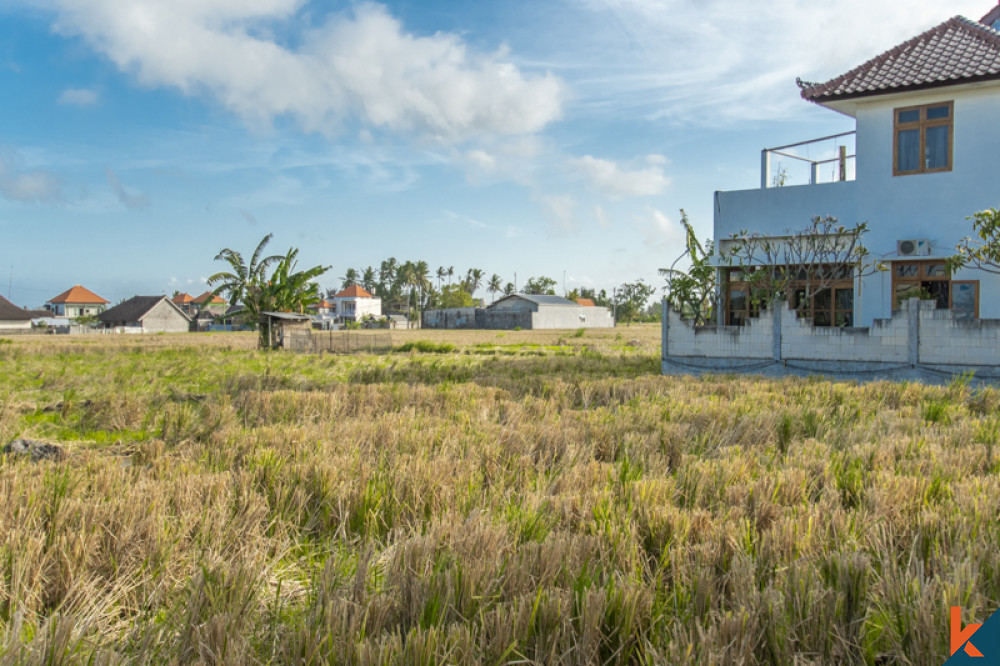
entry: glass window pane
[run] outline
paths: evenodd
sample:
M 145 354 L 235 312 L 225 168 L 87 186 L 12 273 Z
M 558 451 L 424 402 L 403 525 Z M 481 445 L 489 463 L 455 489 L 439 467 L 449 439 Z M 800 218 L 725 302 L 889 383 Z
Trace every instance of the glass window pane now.
M 897 132 L 897 171 L 915 171 L 919 170 L 920 163 L 919 158 L 919 147 L 920 131 L 916 129 L 912 130 L 905 130 Z
M 919 265 L 915 264 L 899 264 L 895 264 L 896 274 L 897 277 L 917 277 L 919 274 Z
M 854 294 L 853 289 L 838 289 L 836 291 L 835 306 L 837 310 L 853 310 L 853 298 Z
M 948 272 L 945 264 L 930 264 L 925 266 L 925 273 L 926 277 L 948 277 Z
M 825 289 L 822 291 L 815 294 L 814 302 L 816 310 L 827 310 L 831 309 L 831 293 L 829 289 Z
M 829 311 L 816 311 L 813 316 L 813 322 L 814 326 L 831 326 L 831 317 Z
M 928 120 L 949 118 L 950 109 L 947 104 L 942 106 L 933 107 L 927 108 L 927 118 Z
M 946 126 L 928 127 L 926 130 L 926 142 L 925 169 L 947 168 L 949 165 L 949 138 L 950 128 Z
M 729 296 L 729 307 L 732 312 L 737 310 L 742 311 L 746 309 L 747 303 L 747 292 L 743 289 L 731 289 Z
M 947 309 L 949 306 L 949 290 L 950 284 L 946 281 L 934 281 L 930 282 L 923 282 L 922 287 L 936 302 L 937 309 Z
M 911 109 L 911 110 L 898 111 L 898 123 L 918 122 L 920 119 L 920 109 Z
M 956 319 L 972 319 L 975 317 L 976 295 L 976 289 L 977 285 L 974 283 L 954 283 L 952 286 L 952 309 L 955 313 Z

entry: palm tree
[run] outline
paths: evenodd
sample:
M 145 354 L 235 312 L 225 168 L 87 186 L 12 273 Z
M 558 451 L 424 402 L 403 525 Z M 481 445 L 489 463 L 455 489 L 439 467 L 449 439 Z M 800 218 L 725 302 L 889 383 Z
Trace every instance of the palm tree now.
M 466 285 L 466 291 L 472 296 L 475 292 L 482 284 L 483 277 L 485 276 L 485 270 L 474 268 L 470 268 L 467 272 Z
M 218 253 L 214 260 L 227 262 L 233 271 L 229 272 L 221 271 L 209 276 L 207 283 L 209 287 L 216 285 L 210 296 L 227 293 L 230 307 L 242 303 L 248 325 L 255 330 L 259 316 L 259 298 L 261 286 L 266 283 L 266 271 L 271 264 L 281 259 L 280 255 L 263 256 L 264 251 L 274 234 L 267 234 L 259 243 L 252 256 L 249 264 L 245 263 L 241 253 L 226 247 Z M 200 307 L 204 307 L 213 299 L 209 296 Z
M 426 261 L 420 260 L 414 264 L 414 281 L 420 295 L 421 303 L 423 298 L 423 294 L 426 289 L 431 286 L 429 279 L 430 273 L 429 265 Z M 418 303 L 418 311 L 420 307 Z
M 455 271 L 454 270 L 454 266 L 450 266 L 447 270 L 447 274 L 449 281 L 449 285 L 451 285 L 451 280 L 454 275 Z
M 448 276 L 448 272 L 446 268 L 440 265 L 436 272 L 436 276 L 438 280 L 439 284 L 439 291 L 442 284 L 443 279 Z
M 345 276 L 341 277 L 342 283 L 342 289 L 345 289 L 358 283 L 359 275 L 357 270 L 353 268 L 348 268 L 345 272 Z
M 490 279 L 487 285 L 487 291 L 493 295 L 493 302 L 496 302 L 496 294 L 503 291 L 503 285 L 502 278 L 497 274 L 493 274 Z
M 396 272 L 396 280 L 399 285 L 410 287 L 410 294 L 407 298 L 407 308 L 410 308 L 410 298 L 414 297 L 415 275 L 415 266 L 411 261 L 406 261 L 399 266 Z
M 372 293 L 377 292 L 376 283 L 376 275 L 373 266 L 369 266 L 363 270 L 361 281 L 361 286 L 366 290 Z

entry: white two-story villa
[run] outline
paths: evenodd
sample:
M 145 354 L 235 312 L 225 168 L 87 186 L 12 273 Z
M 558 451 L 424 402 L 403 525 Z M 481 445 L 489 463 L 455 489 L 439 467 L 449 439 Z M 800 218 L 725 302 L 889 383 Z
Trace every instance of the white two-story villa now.
M 825 83 L 799 83 L 803 99 L 856 120 L 853 132 L 763 150 L 760 189 L 716 192 L 714 228 L 718 285 L 715 325 L 696 327 L 671 308 L 663 320 L 663 369 L 664 373 L 745 372 L 775 375 L 816 373 L 862 379 L 884 377 L 940 381 L 971 370 L 979 381 L 1000 382 L 1000 275 L 969 267 L 950 274 L 946 262 L 962 239 L 974 234 L 970 215 L 1000 205 L 1000 31 L 999 5 L 978 23 L 956 16 Z M 848 229 L 864 223 L 868 230 L 860 241 L 886 270 L 859 270 L 853 259 L 809 264 L 787 260 L 791 250 L 823 238 L 840 243 L 845 236 L 805 234 L 814 219 L 830 216 Z M 779 275 L 786 298 L 763 308 L 754 280 Z M 807 163 L 810 184 L 789 185 L 776 161 Z M 751 243 L 787 248 L 785 254 L 745 252 Z M 818 289 L 810 288 L 810 275 L 837 278 Z
M 825 83 L 800 83 L 802 98 L 856 120 L 854 136 L 825 137 L 843 145 L 840 151 L 814 159 L 804 159 L 806 142 L 763 151 L 760 189 L 716 193 L 714 232 L 723 249 L 727 238 L 742 231 L 777 237 L 806 228 L 813 216 L 834 216 L 847 227 L 866 221 L 870 230 L 862 240 L 873 256 L 883 262 L 889 270 L 842 281 L 829 292 L 818 294 L 810 309 L 816 326 L 871 326 L 876 319 L 889 318 L 907 296 L 916 292 L 934 299 L 937 308 L 953 310 L 957 318 L 1000 318 L 1000 277 L 968 268 L 950 276 L 942 261 L 955 253 L 956 243 L 973 232 L 968 216 L 978 211 L 1000 206 L 1000 31 L 1000 5 L 979 22 L 954 17 Z M 753 314 L 746 285 L 737 269 L 720 267 L 719 323 L 744 325 Z M 774 187 L 773 161 L 789 157 L 811 163 L 811 184 Z M 834 172 L 833 182 L 817 182 L 823 173 Z

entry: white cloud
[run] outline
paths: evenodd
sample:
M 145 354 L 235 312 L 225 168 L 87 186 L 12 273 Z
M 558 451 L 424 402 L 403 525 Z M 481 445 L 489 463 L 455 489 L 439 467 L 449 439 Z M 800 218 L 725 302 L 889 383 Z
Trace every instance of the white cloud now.
M 570 167 L 583 176 L 589 183 L 607 196 L 615 197 L 636 196 L 650 196 L 660 194 L 670 185 L 670 179 L 664 175 L 661 165 L 665 158 L 655 155 L 647 157 L 646 162 L 652 166 L 645 169 L 625 170 L 613 161 L 596 158 L 588 155 L 581 158 L 576 158 L 569 161 Z
M 299 47 L 289 48 L 266 34 L 278 21 L 295 22 L 302 0 L 129 0 L 39 0 L 57 14 L 56 30 L 65 35 L 81 35 L 93 48 L 109 57 L 120 69 L 133 72 L 144 85 L 174 87 L 187 94 L 207 93 L 252 124 L 268 123 L 279 116 L 293 116 L 307 131 L 332 132 L 345 120 L 358 120 L 364 125 L 402 133 L 413 132 L 443 140 L 457 140 L 480 134 L 515 134 L 536 132 L 561 116 L 565 86 L 553 75 L 527 75 L 506 60 L 505 49 L 489 54 L 472 52 L 458 36 L 442 32 L 427 37 L 410 34 L 383 6 L 367 3 L 355 5 L 351 15 L 336 15 L 318 27 L 305 28 L 296 36 Z
M 148 195 L 142 192 L 131 191 L 123 185 L 115 171 L 109 167 L 105 169 L 108 183 L 118 199 L 123 205 L 132 210 L 136 210 L 144 208 L 149 205 L 150 201 Z
M 602 206 L 598 205 L 594 210 L 595 217 L 598 223 L 602 228 L 607 229 L 612 226 L 612 222 L 608 216 L 606 212 Z
M 0 196 L 13 201 L 28 203 L 49 203 L 60 201 L 62 197 L 62 180 L 50 171 L 42 169 L 29 169 L 25 168 L 22 157 L 15 151 L 9 150 L 0 151 Z
M 781 118 L 810 108 L 798 95 L 794 78 L 822 81 L 837 76 L 958 13 L 977 20 L 987 8 L 985 0 L 913 0 L 906 2 L 872 2 L 868 0 L 840 0 L 826 3 L 789 0 L 750 4 L 733 0 L 576 0 L 575 6 L 582 11 L 566 17 L 561 34 L 563 43 L 548 47 L 561 52 L 562 64 L 549 63 L 572 82 L 582 101 L 600 112 L 617 115 L 637 111 L 649 118 L 706 125 Z M 585 42 L 577 38 L 582 31 L 590 36 Z
M 683 230 L 679 223 L 673 222 L 667 215 L 652 207 L 646 207 L 647 215 L 637 218 L 638 226 L 644 237 L 647 248 L 652 249 L 662 249 L 673 246 L 682 247 L 685 239 Z
M 577 227 L 574 213 L 577 203 L 573 196 L 565 195 L 548 196 L 544 195 L 533 195 L 532 200 L 541 205 L 552 236 L 565 236 L 575 231 Z
M 98 95 L 96 91 L 85 89 L 67 89 L 59 96 L 58 103 L 62 105 L 87 106 L 95 104 L 98 100 Z
M 488 153 L 482 150 L 477 149 L 466 152 L 465 157 L 467 161 L 483 171 L 489 173 L 493 171 L 496 167 L 496 159 Z

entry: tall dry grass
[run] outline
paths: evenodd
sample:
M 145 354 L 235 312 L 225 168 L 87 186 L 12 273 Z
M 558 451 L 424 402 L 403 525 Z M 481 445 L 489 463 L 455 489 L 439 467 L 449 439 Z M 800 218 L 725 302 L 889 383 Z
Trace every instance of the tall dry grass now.
M 445 352 L 323 357 L 254 352 L 221 337 L 206 346 L 157 338 L 123 341 L 17 340 L 0 346 L 0 442 L 20 435 L 62 443 L 70 455 L 60 463 L 4 459 L 0 468 L 0 663 L 283 663 L 939 664 L 946 659 L 948 606 L 963 605 L 968 620 L 984 621 L 1000 598 L 998 439 L 1000 393 L 880 382 L 862 386 L 816 380 L 660 377 L 655 343 L 588 331 L 504 336 L 491 332 L 431 338 Z

